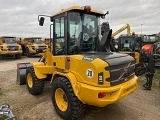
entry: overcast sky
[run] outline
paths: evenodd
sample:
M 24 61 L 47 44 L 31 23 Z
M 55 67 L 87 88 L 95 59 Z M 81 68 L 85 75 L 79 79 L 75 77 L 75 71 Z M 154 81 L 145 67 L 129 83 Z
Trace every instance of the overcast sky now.
M 40 14 L 51 15 L 64 8 L 74 5 L 81 5 L 79 6 L 89 5 L 93 8 L 98 9 L 104 12 L 109 11 L 109 15 L 107 15 L 104 21 L 108 21 L 110 24 L 110 26 L 113 30 L 113 32 L 117 30 L 121 27 L 128 23 L 131 25 L 131 31 L 133 31 L 137 33 L 141 33 L 141 26 L 142 28 L 142 33 L 147 34 L 159 33 L 160 31 L 160 0 L 0 0 L 0 36 L 8 35 L 21 37 L 36 36 L 45 37 L 49 37 L 49 26 L 50 24 L 49 19 L 45 21 L 45 23 L 43 27 L 39 26 L 38 23 L 38 15 Z

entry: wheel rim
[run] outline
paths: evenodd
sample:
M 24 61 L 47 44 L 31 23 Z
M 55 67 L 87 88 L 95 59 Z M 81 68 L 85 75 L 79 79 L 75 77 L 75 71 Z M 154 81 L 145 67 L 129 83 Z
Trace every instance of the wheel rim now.
M 57 90 L 56 88 L 55 96 L 55 100 L 58 107 L 61 111 L 66 111 L 68 107 L 68 102 L 67 97 L 64 91 L 60 88 L 58 88 Z
M 27 82 L 29 87 L 32 88 L 33 84 L 33 80 L 32 77 L 30 73 L 28 73 L 27 78 Z

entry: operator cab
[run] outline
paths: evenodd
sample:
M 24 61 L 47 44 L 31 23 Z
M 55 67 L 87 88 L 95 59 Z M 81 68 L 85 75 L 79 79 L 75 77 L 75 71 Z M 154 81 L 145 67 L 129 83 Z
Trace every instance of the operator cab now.
M 69 55 L 83 53 L 92 53 L 101 52 L 100 48 L 102 47 L 101 39 L 100 38 L 101 34 L 100 23 L 100 18 L 103 18 L 104 16 L 105 15 L 101 12 L 97 11 L 92 11 L 90 6 L 86 6 L 78 9 L 71 9 L 71 8 L 61 12 L 51 17 L 51 21 L 54 23 L 53 26 L 53 54 L 56 55 Z M 42 17 L 40 20 L 40 25 L 44 20 Z
M 34 37 L 36 38 L 32 37 L 34 38 L 28 38 L 28 41 L 31 43 L 39 44 L 43 44 L 42 38 Z
M 123 51 L 134 52 L 139 52 L 141 50 L 142 42 L 142 38 L 138 36 L 134 36 L 136 35 L 132 36 L 134 35 L 129 35 L 125 36 L 120 36 L 118 40 L 119 42 L 119 51 Z
M 15 44 L 16 42 L 16 37 L 9 37 L 5 36 L 7 37 L 2 37 L 2 42 L 8 44 Z

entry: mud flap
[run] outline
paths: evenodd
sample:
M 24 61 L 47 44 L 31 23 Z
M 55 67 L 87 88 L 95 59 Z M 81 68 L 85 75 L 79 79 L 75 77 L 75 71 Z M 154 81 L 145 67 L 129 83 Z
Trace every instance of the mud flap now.
M 26 84 L 26 71 L 27 67 L 31 66 L 31 64 L 29 63 L 18 63 L 17 66 L 17 78 L 16 83 L 20 85 Z

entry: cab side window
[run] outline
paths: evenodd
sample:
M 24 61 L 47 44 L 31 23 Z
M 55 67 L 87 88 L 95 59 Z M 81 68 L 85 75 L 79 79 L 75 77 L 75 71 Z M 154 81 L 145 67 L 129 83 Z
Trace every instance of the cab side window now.
M 55 46 L 54 51 L 55 55 L 63 55 L 65 51 L 65 44 L 64 29 L 64 17 L 61 18 L 59 19 L 60 18 L 56 19 L 55 20 Z
M 137 52 L 141 51 L 141 40 L 142 42 L 141 38 L 137 38 L 135 42 L 135 51 Z

